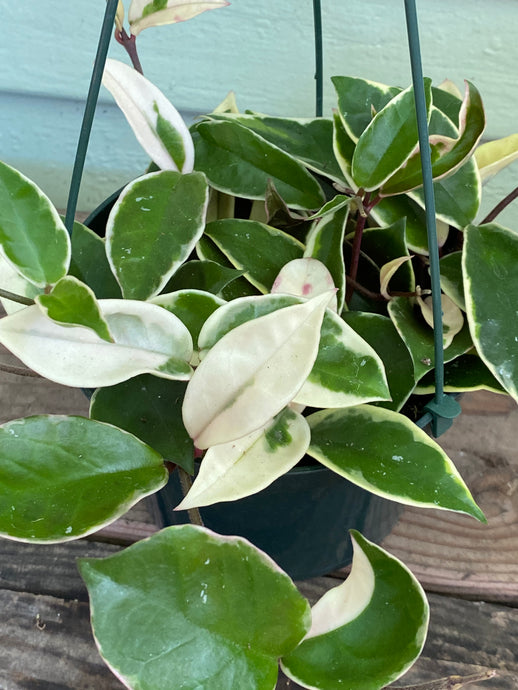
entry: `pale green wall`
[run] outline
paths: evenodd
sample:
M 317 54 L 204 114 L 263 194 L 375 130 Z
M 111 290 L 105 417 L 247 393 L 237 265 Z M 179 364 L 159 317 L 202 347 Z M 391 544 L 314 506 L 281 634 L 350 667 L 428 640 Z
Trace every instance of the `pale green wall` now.
M 146 75 L 161 87 L 188 119 L 215 106 L 231 88 L 236 91 L 240 107 L 283 115 L 310 116 L 313 112 L 313 81 L 312 0 L 233 0 L 231 7 L 207 13 L 187 23 L 147 30 L 139 38 L 140 52 Z M 34 178 L 61 207 L 65 203 L 71 165 L 105 0 L 0 0 L 0 158 L 16 166 Z M 424 68 L 437 84 L 446 76 L 460 84 L 465 77 L 475 82 L 484 96 L 488 118 L 487 137 L 497 137 L 518 130 L 518 83 L 516 79 L 518 8 L 517 0 L 418 0 Z M 410 82 L 404 22 L 404 0 L 323 0 L 325 42 L 325 75 L 350 74 L 404 86 Z M 87 211 L 121 183 L 144 168 L 146 160 L 107 93 L 103 92 L 95 124 L 80 205 Z M 499 191 L 511 190 L 518 165 L 498 185 Z M 326 87 L 325 108 L 328 113 L 333 103 L 332 88 Z M 126 60 L 121 47 L 113 43 L 110 55 Z M 518 210 L 507 214 L 518 219 Z

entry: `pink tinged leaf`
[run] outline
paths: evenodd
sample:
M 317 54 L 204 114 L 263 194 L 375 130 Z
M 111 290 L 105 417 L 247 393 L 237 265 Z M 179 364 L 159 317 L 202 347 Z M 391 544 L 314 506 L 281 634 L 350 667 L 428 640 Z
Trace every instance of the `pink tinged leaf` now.
M 124 63 L 108 58 L 103 77 L 103 85 L 109 90 L 122 111 L 141 145 L 157 166 L 163 170 L 173 170 L 185 173 L 192 172 L 194 164 L 194 146 L 188 129 L 179 113 L 159 89 L 134 69 Z
M 152 11 L 152 0 L 133 0 L 129 9 L 129 20 L 132 34 L 136 36 L 143 30 L 150 27 L 183 22 L 188 20 L 206 11 L 228 6 L 230 3 L 225 0 L 169 0 L 164 8 Z
M 313 258 L 301 258 L 290 261 L 282 268 L 274 282 L 271 291 L 272 294 L 289 294 L 306 298 L 311 298 L 335 288 L 332 276 L 325 264 L 318 260 Z M 337 298 L 335 294 L 328 306 L 332 310 L 337 312 Z
M 186 390 L 183 407 L 183 420 L 186 428 L 198 448 L 204 448 L 238 439 L 258 429 L 292 401 L 310 373 L 318 353 L 321 323 L 327 306 L 335 291 L 329 291 L 301 304 L 286 307 L 238 326 L 221 338 L 207 354 L 194 374 Z

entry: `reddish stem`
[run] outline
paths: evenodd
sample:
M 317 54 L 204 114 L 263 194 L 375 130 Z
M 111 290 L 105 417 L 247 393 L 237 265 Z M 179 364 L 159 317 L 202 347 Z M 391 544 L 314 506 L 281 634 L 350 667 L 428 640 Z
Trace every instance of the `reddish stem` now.
M 487 216 L 482 220 L 481 224 L 491 223 L 512 201 L 518 197 L 518 187 L 517 187 L 507 195 L 503 200 L 499 202 Z
M 361 244 L 367 217 L 367 213 L 359 213 L 357 218 L 354 238 L 353 243 L 350 269 L 349 273 L 350 281 L 348 281 L 346 292 L 346 301 L 348 305 L 354 293 L 354 287 L 357 277 Z M 366 193 L 363 202 L 364 208 L 368 207 L 370 199 L 370 193 Z
M 127 34 L 126 30 L 123 27 L 121 31 L 115 30 L 115 39 L 124 47 L 130 58 L 134 68 L 141 74 L 143 74 L 143 70 L 139 58 L 136 47 L 136 36 Z

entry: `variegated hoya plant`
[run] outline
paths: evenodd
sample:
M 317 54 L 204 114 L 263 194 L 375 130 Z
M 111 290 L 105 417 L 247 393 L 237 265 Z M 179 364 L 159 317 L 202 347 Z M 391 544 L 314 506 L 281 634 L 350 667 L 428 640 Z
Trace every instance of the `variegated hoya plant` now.
M 413 92 L 352 77 L 334 77 L 338 106 L 331 118 L 293 119 L 238 112 L 232 96 L 188 129 L 168 99 L 136 69 L 110 59 L 103 78 L 153 162 L 151 170 L 126 186 L 110 212 L 104 240 L 77 222 L 70 238 L 53 204 L 30 180 L 4 163 L 0 165 L 0 286 L 7 315 L 0 320 L 0 341 L 34 372 L 61 384 L 93 389 L 90 418 L 48 415 L 10 421 L 0 428 L 0 531 L 5 538 L 47 544 L 80 538 L 117 519 L 140 499 L 164 487 L 172 470 L 193 474 L 195 457 L 201 458 L 200 471 L 180 507 L 192 509 L 257 493 L 306 457 L 378 495 L 406 504 L 457 511 L 485 520 L 450 459 L 407 415 L 409 397 L 433 391 L 434 355 L 426 238 Z M 81 561 L 79 567 L 90 592 L 93 630 L 102 657 L 127 688 L 147 690 L 182 688 L 269 690 L 275 687 L 279 662 L 288 676 L 305 688 L 376 690 L 398 679 L 420 655 L 428 623 L 428 605 L 421 587 L 404 565 L 354 531 L 353 571 L 343 584 L 327 593 L 312 609 L 283 570 L 245 539 L 220 536 L 200 526 L 172 526 L 108 559 Z M 463 97 L 450 82 L 436 87 L 425 80 L 441 255 L 446 391 L 484 388 L 518 397 L 518 234 L 491 221 L 476 222 L 483 182 L 518 157 L 518 135 L 479 145 L 486 118 L 478 90 L 468 82 Z M 125 32 L 122 2 L 117 17 L 117 38 L 134 52 L 135 35 L 150 26 L 184 20 L 226 1 L 133 0 L 129 8 L 130 35 Z

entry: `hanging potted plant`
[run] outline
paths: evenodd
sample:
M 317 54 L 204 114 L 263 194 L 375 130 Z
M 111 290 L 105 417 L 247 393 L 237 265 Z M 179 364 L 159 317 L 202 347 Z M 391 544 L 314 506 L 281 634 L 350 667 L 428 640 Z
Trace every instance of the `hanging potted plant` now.
M 103 77 L 153 162 L 153 170 L 130 182 L 107 209 L 103 238 L 67 216 L 72 238 L 52 204 L 32 182 L 6 164 L 0 164 L 0 287 L 8 315 L 0 320 L 0 341 L 31 369 L 56 382 L 93 390 L 90 418 L 44 415 L 10 422 L 0 427 L 0 533 L 6 538 L 43 543 L 78 539 L 117 519 L 139 500 L 164 488 L 170 475 L 182 477 L 186 495 L 174 506 L 199 520 L 198 509 L 221 503 L 233 505 L 274 485 L 303 461 L 327 468 L 328 476 L 399 503 L 454 510 L 485 520 L 449 457 L 412 419 L 410 397 L 436 391 L 427 413 L 437 422 L 456 415 L 455 403 L 445 393 L 484 387 L 516 397 L 518 328 L 514 303 L 518 234 L 494 223 L 473 224 L 480 204 L 481 179 L 517 157 L 515 139 L 479 146 L 485 122 L 480 94 L 470 83 L 461 97 L 450 84 L 437 87 L 424 80 L 424 101 L 437 206 L 433 219 L 439 235 L 442 321 L 430 304 L 429 247 L 427 238 L 413 88 L 399 89 L 351 77 L 334 77 L 338 111 L 331 118 L 293 119 L 238 112 L 232 97 L 189 129 L 165 96 L 136 69 L 110 59 Z M 214 532 L 198 524 L 172 526 L 108 559 L 81 561 L 79 567 L 91 595 L 93 632 L 104 660 L 128 688 L 274 688 L 279 661 L 289 676 L 307 688 L 381 688 L 400 677 L 421 653 L 429 612 L 423 590 L 405 566 L 354 530 L 352 573 L 343 585 L 327 593 L 311 610 L 286 573 L 247 539 Z M 105 24 L 116 18 L 117 36 L 128 47 L 136 68 L 135 35 L 149 25 L 179 21 L 226 2 L 131 2 L 129 36 L 123 28 L 123 7 L 109 0 Z M 434 349 L 434 323 L 442 338 Z M 310 499 L 325 507 L 326 495 Z

